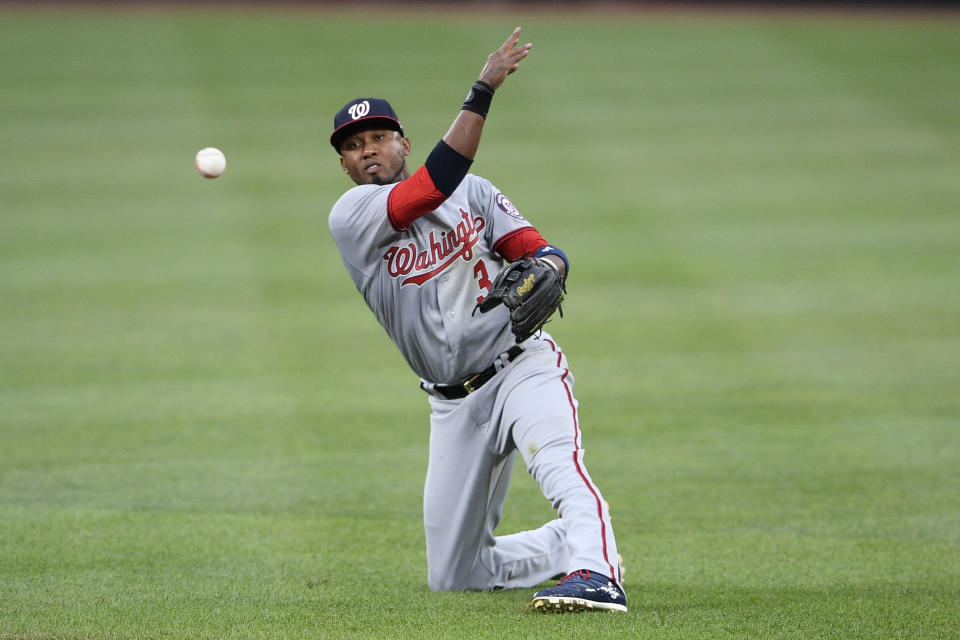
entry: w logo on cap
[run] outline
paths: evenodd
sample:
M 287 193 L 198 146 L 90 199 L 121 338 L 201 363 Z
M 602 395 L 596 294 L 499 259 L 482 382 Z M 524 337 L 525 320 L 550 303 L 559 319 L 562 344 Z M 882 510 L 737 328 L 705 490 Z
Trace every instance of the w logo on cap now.
M 364 117 L 370 112 L 370 105 L 368 101 L 363 101 L 352 105 L 348 108 L 348 112 L 353 120 L 356 120 Z
M 377 128 L 395 130 L 403 136 L 403 129 L 394 110 L 386 100 L 373 97 L 356 97 L 341 108 L 334 117 L 334 130 L 330 138 L 331 145 L 339 152 L 340 144 L 346 135 L 354 131 L 359 127 L 367 125 Z

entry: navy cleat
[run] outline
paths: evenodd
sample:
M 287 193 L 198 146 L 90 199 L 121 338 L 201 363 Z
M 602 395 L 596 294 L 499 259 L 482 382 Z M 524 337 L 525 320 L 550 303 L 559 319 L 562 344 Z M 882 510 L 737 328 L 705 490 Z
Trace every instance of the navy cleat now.
M 536 592 L 533 598 L 533 605 L 538 611 L 562 613 L 594 610 L 627 611 L 625 593 L 619 585 L 608 577 L 584 569 L 572 573 L 563 578 L 556 586 Z

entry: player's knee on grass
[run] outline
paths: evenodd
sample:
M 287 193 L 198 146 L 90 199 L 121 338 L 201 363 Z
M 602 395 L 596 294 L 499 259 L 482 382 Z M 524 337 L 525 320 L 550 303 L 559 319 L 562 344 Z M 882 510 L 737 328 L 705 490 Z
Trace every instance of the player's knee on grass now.
M 455 591 L 478 590 L 488 590 L 490 577 L 487 571 L 461 573 L 456 571 L 429 568 L 428 573 L 428 586 L 433 591 Z

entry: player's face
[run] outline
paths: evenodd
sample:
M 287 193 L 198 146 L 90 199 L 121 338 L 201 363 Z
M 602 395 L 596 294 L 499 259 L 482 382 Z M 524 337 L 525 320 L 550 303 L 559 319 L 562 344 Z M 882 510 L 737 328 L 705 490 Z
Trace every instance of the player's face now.
M 356 184 L 391 184 L 409 177 L 405 160 L 411 149 L 410 141 L 397 131 L 386 129 L 371 129 L 354 133 L 344 139 L 340 148 L 340 160 L 342 168 Z

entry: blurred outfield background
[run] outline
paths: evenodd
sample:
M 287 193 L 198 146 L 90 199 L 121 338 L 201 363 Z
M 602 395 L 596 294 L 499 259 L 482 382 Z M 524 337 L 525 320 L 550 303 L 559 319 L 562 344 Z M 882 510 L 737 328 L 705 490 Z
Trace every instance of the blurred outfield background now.
M 0 638 L 772 638 L 947 638 L 960 636 L 960 28 L 956 13 L 573 11 L 503 5 L 478 11 L 344 10 L 184 7 L 0 8 Z M 524 615 L 530 591 L 431 595 L 426 587 L 420 505 L 427 441 L 427 400 L 347 278 L 325 225 L 330 204 L 350 185 L 327 142 L 332 114 L 351 96 L 389 97 L 413 141 L 415 167 L 446 129 L 483 61 L 517 23 L 536 47 L 496 98 L 474 170 L 497 184 L 574 261 L 566 317 L 550 325 L 575 370 L 590 469 L 609 501 L 628 568 L 629 615 L 560 618 Z M 528 476 L 518 468 L 501 530 L 535 527 L 553 515 Z M 194 151 L 212 144 L 226 151 L 229 169 L 221 179 L 206 182 L 192 169 Z

